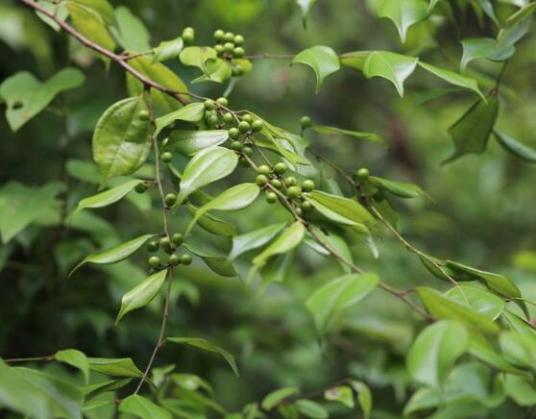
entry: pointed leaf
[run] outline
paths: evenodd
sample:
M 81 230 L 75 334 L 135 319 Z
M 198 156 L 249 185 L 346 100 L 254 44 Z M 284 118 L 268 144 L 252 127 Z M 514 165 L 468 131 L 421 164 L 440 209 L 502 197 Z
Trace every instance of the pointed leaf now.
M 157 61 L 160 62 L 178 58 L 181 51 L 182 51 L 184 44 L 183 39 L 180 37 L 175 38 L 175 39 L 167 41 L 162 41 L 154 50 L 153 61 Z
M 305 232 L 305 228 L 302 223 L 296 221 L 289 227 L 284 230 L 267 248 L 253 259 L 253 263 L 256 268 L 259 268 L 265 265 L 268 260 L 273 256 L 288 252 L 300 244 L 304 237 Z
M 180 120 L 194 122 L 200 121 L 204 117 L 205 109 L 203 103 L 196 102 L 187 105 L 177 110 L 162 116 L 155 119 L 155 125 L 156 127 L 154 136 L 156 136 L 166 127 L 170 125 L 177 120 Z
M 407 56 L 386 51 L 375 51 L 370 54 L 365 62 L 363 70 L 364 73 L 367 78 L 380 77 L 387 79 L 394 85 L 401 97 L 404 95 L 404 82 L 414 71 L 418 62 L 418 58 Z
M 137 394 L 133 394 L 123 399 L 119 405 L 119 411 L 123 413 L 131 414 L 142 419 L 172 419 L 172 414 L 163 408 L 157 405 L 151 401 Z
M 416 23 L 424 19 L 428 16 L 428 4 L 423 0 L 381 0 L 377 8 L 377 13 L 379 17 L 387 18 L 391 20 L 398 30 L 401 41 L 405 42 L 408 29 Z
M 494 135 L 497 140 L 502 147 L 509 152 L 515 156 L 528 162 L 535 163 L 536 161 L 536 149 L 528 147 L 528 146 L 516 140 L 512 137 L 504 133 L 494 130 Z
M 261 403 L 262 408 L 267 411 L 272 409 L 291 396 L 299 393 L 298 389 L 294 387 L 284 387 L 286 388 L 281 388 L 274 391 L 265 396 Z
M 492 38 L 470 38 L 462 41 L 463 52 L 460 64 L 460 68 L 464 70 L 470 62 L 476 59 L 486 59 L 494 61 L 504 61 L 511 57 L 515 52 L 515 47 L 512 45 L 499 46 L 497 40 Z
M 323 406 L 318 403 L 311 400 L 301 399 L 302 400 L 297 400 L 294 404 L 299 412 L 305 416 L 309 418 L 316 419 L 325 419 L 329 417 L 328 413 Z
M 480 90 L 476 81 L 472 78 L 461 75 L 452 71 L 433 66 L 429 64 L 420 61 L 419 66 L 423 68 L 427 71 L 431 73 L 445 81 L 453 85 L 461 87 L 472 91 L 476 93 L 485 101 L 485 98 Z
M 444 294 L 453 301 L 471 308 L 477 312 L 493 320 L 495 320 L 503 311 L 506 303 L 500 298 L 495 295 L 474 286 L 466 286 L 462 285 L 451 289 Z
M 125 183 L 100 193 L 83 199 L 79 202 L 75 212 L 88 208 L 99 208 L 107 206 L 112 204 L 118 201 L 124 197 L 128 193 L 135 189 L 135 187 L 144 182 L 141 180 L 132 180 Z
M 100 14 L 93 9 L 71 1 L 66 3 L 69 11 L 69 15 L 72 21 L 73 26 L 83 35 L 91 41 L 106 49 L 114 51 L 115 47 L 115 43 L 111 35 L 106 26 L 106 23 Z
M 309 66 L 314 70 L 317 79 L 316 90 L 317 94 L 319 91 L 324 79 L 331 74 L 339 70 L 340 66 L 339 59 L 336 53 L 330 47 L 322 46 L 315 46 L 301 52 L 295 56 L 292 62 L 295 63 L 300 63 Z
M 234 237 L 231 251 L 229 255 L 229 259 L 234 259 L 246 252 L 260 247 L 272 240 L 275 235 L 281 231 L 285 226 L 284 222 L 279 224 L 275 224 L 255 230 L 251 232 L 240 235 Z
M 175 150 L 184 155 L 191 156 L 204 149 L 219 145 L 225 142 L 228 138 L 228 130 L 191 131 L 173 130 L 165 144 L 165 149 Z
M 339 196 L 326 193 L 321 191 L 316 190 L 309 193 L 309 200 L 315 208 L 317 210 L 329 219 L 340 224 L 351 225 L 358 225 L 364 223 L 374 224 L 375 221 L 371 214 L 360 204 L 357 201 Z
M 115 16 L 118 30 L 117 33 L 117 37 L 121 46 L 126 50 L 134 52 L 143 52 L 150 49 L 150 35 L 142 20 L 135 16 L 126 6 L 120 6 L 115 9 Z
M 358 401 L 362 411 L 363 411 L 363 419 L 369 419 L 372 408 L 373 401 L 371 392 L 368 386 L 364 383 L 356 380 L 352 380 L 351 384 L 354 389 L 358 394 Z
M 378 135 L 374 133 L 356 131 L 337 128 L 335 127 L 319 125 L 315 125 L 311 127 L 311 129 L 321 134 L 337 134 L 350 136 L 355 138 L 373 142 L 384 144 L 384 140 Z
M 86 384 L 89 382 L 89 362 L 87 356 L 83 352 L 73 349 L 67 349 L 56 352 L 54 356 L 55 359 L 60 362 L 63 362 L 81 370 L 83 374 Z
M 394 181 L 378 177 L 371 176 L 368 179 L 369 182 L 380 189 L 382 189 L 402 198 L 414 198 L 425 194 L 425 192 L 417 185 L 411 183 L 401 182 Z
M 92 371 L 111 376 L 120 377 L 127 377 L 138 378 L 143 376 L 143 374 L 134 363 L 131 358 L 88 358 L 89 366 Z

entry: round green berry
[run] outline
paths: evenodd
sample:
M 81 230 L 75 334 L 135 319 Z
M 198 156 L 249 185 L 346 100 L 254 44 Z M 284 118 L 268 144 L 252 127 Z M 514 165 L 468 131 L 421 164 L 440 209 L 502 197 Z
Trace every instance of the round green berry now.
M 258 132 L 262 130 L 264 126 L 264 122 L 263 121 L 259 119 L 255 119 L 252 123 L 251 126 L 253 131 Z
M 252 156 L 253 154 L 253 149 L 251 147 L 247 146 L 246 146 L 242 148 L 242 153 L 247 156 Z
M 138 118 L 144 121 L 146 121 L 148 120 L 150 116 L 148 111 L 144 109 L 141 109 L 138 114 Z
M 265 175 L 267 175 L 271 173 L 271 169 L 268 165 L 264 164 L 261 165 L 257 167 L 259 168 L 257 169 L 258 173 Z
M 244 133 L 249 131 L 251 127 L 249 123 L 249 122 L 243 120 L 239 123 L 238 128 L 240 132 Z
M 136 184 L 135 191 L 138 193 L 142 193 L 146 192 L 147 188 L 147 185 L 145 183 L 141 183 L 137 185 Z
M 228 134 L 231 139 L 235 139 L 239 137 L 240 132 L 238 128 L 234 127 L 229 129 Z
M 179 246 L 183 243 L 184 239 L 183 234 L 179 233 L 174 233 L 172 236 L 171 240 L 172 242 L 175 246 Z
M 223 45 L 219 44 L 218 44 L 214 46 L 215 51 L 217 52 L 218 56 L 220 56 L 224 51 Z
M 287 196 L 292 199 L 293 199 L 297 198 L 301 196 L 302 190 L 299 186 L 290 186 L 287 190 Z
M 209 111 L 215 109 L 215 104 L 213 100 L 209 99 L 208 99 L 204 101 L 204 108 Z
M 251 114 L 247 113 L 241 116 L 241 120 L 249 123 L 250 125 L 253 121 L 253 116 Z
M 170 247 L 171 243 L 171 242 L 169 238 L 170 237 L 164 236 L 160 238 L 159 243 L 160 247 L 164 248 L 169 247 Z
M 223 41 L 225 36 L 225 32 L 221 29 L 217 29 L 214 33 L 213 35 L 215 40 L 218 41 Z
M 165 163 L 167 163 L 171 162 L 173 158 L 173 154 L 171 152 L 167 151 L 161 154 L 161 161 Z
M 181 262 L 180 258 L 178 255 L 174 254 L 170 255 L 170 256 L 168 261 L 170 265 L 175 266 L 180 264 Z
M 236 140 L 231 142 L 230 147 L 232 150 L 239 151 L 244 147 L 242 143 L 239 141 Z
M 277 194 L 274 192 L 271 191 L 266 193 L 266 201 L 271 204 L 276 202 L 277 200 Z
M 164 200 L 166 206 L 170 207 L 174 205 L 177 199 L 177 195 L 173 193 L 169 193 L 165 195 Z
M 256 184 L 261 187 L 265 186 L 267 184 L 269 180 L 267 176 L 263 174 L 261 174 L 256 177 Z
M 301 209 L 305 212 L 311 211 L 313 207 L 313 206 L 310 201 L 305 201 L 301 203 Z
M 279 189 L 282 187 L 282 184 L 280 180 L 278 179 L 272 179 L 271 182 L 271 184 L 274 188 Z
M 300 124 L 302 129 L 304 129 L 312 126 L 312 121 L 310 117 L 308 116 L 303 116 L 300 120 Z
M 184 254 L 180 256 L 180 262 L 185 265 L 190 265 L 192 262 L 192 256 L 188 254 Z
M 228 104 L 228 99 L 225 97 L 221 97 L 216 100 L 216 101 L 219 105 L 223 106 L 227 106 Z
M 155 268 L 159 267 L 161 263 L 161 259 L 157 256 L 152 256 L 148 258 L 148 263 L 151 267 Z
M 244 73 L 244 71 L 241 65 L 237 64 L 232 68 L 232 76 L 237 77 L 239 77 L 243 75 Z
M 234 40 L 234 34 L 231 32 L 226 32 L 224 35 L 224 41 L 229 42 L 233 42 Z
M 357 177 L 360 179 L 365 180 L 369 177 L 370 173 L 368 169 L 366 168 L 360 168 L 356 173 Z
M 207 119 L 207 124 L 208 122 L 209 126 L 213 127 L 217 125 L 219 121 L 219 119 L 217 115 L 212 114 L 210 115 L 209 115 Z
M 287 170 L 287 166 L 286 164 L 282 162 L 278 162 L 274 167 L 274 171 L 278 174 L 284 174 Z
M 158 250 L 159 246 L 159 242 L 155 240 L 151 240 L 147 245 L 147 250 L 150 252 L 154 252 Z
M 297 181 L 295 177 L 294 177 L 291 176 L 284 179 L 284 182 L 287 187 L 295 186 L 297 183 Z
M 243 44 L 245 40 L 243 36 L 238 34 L 239 35 L 235 35 L 233 41 L 236 45 L 241 45 Z
M 302 183 L 302 187 L 303 191 L 308 192 L 312 191 L 316 186 L 313 180 L 307 179 Z
M 226 42 L 223 46 L 223 48 L 224 52 L 228 53 L 232 53 L 234 50 L 234 44 L 230 42 Z
M 227 112 L 223 115 L 223 121 L 227 123 L 233 122 L 234 118 L 232 114 L 233 113 Z
M 182 36 L 181 36 L 184 42 L 186 43 L 190 43 L 194 41 L 195 37 L 195 33 L 194 29 L 190 27 L 187 27 L 183 29 Z
M 242 58 L 245 54 L 245 51 L 243 47 L 236 47 L 233 49 L 233 53 L 234 57 L 238 58 Z

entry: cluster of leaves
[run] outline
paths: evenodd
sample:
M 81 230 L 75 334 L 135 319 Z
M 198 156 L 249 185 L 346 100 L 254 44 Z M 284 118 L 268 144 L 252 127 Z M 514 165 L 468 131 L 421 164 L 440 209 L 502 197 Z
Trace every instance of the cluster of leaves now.
M 380 146 L 385 142 L 378 134 L 316 124 L 308 117 L 301 118 L 301 133 L 287 131 L 249 110 L 236 110 L 228 98 L 242 74 L 254 71 L 253 58 L 245 55 L 243 36 L 217 29 L 214 33 L 215 46 L 195 46 L 195 31 L 187 27 L 179 37 L 150 48 L 148 30 L 126 7 L 113 8 L 106 0 L 54 2 L 23 0 L 51 28 L 66 31 L 86 47 L 100 54 L 108 67 L 116 64 L 126 72 L 126 97 L 109 106 L 99 118 L 92 133 L 92 162 L 71 159 L 65 167 L 71 176 L 101 189 L 71 206 L 57 198 L 66 191 L 63 183 L 53 183 L 37 188 L 10 181 L 0 189 L 0 235 L 9 247 L 31 225 L 57 225 L 95 238 L 99 250 L 89 252 L 82 261 L 66 260 L 70 275 L 87 263 L 110 268 L 147 250 L 147 266 L 145 276 L 122 295 L 115 324 L 133 311 L 157 305 L 163 317 L 157 341 L 146 367 L 140 370 L 130 358 L 93 358 L 74 348 L 37 358 L 0 360 L 0 407 L 36 418 L 98 416 L 103 408 L 144 418 L 205 417 L 215 414 L 230 418 L 297 417 L 321 418 L 349 414 L 357 405 L 365 418 L 373 411 L 372 393 L 364 379 L 345 378 L 312 394 L 302 393 L 295 387 L 281 387 L 232 414 L 218 403 L 218 396 L 206 380 L 174 366 L 154 367 L 161 349 L 169 344 L 186 345 L 219 355 L 238 376 L 240 367 L 231 353 L 201 337 L 168 336 L 168 323 L 174 288 L 179 287 L 187 265 L 200 262 L 220 277 L 237 278 L 260 299 L 272 284 L 284 281 L 299 252 L 311 250 L 339 263 L 341 274 L 330 279 L 303 300 L 319 337 L 328 340 L 338 319 L 377 290 L 398 297 L 420 317 L 420 332 L 405 355 L 407 371 L 415 390 L 403 410 L 406 415 L 435 412 L 435 417 L 461 417 L 469 411 L 479 414 L 501 406 L 510 398 L 523 407 L 535 405 L 536 335 L 525 296 L 510 277 L 430 255 L 413 246 L 399 231 L 394 201 L 428 197 L 418 185 L 371 175 L 369 169 L 355 167 L 351 173 L 317 155 L 305 136 L 312 130 L 324 138 L 336 134 Z M 480 96 L 449 130 L 456 148 L 448 162 L 468 153 L 483 153 L 492 134 L 513 155 L 534 162 L 534 151 L 494 128 L 499 114 L 502 71 L 484 94 L 477 78 L 408 55 L 386 50 L 354 51 L 338 54 L 328 46 L 316 45 L 289 57 L 291 61 L 314 69 L 318 93 L 326 77 L 345 67 L 359 70 L 367 79 L 377 77 L 391 81 L 399 95 L 404 96 L 404 82 L 418 67 L 461 91 Z M 419 0 L 370 2 L 373 14 L 393 21 L 403 42 L 414 24 L 434 17 L 445 19 L 465 8 L 498 26 L 496 38 L 463 39 L 462 71 L 476 58 L 507 63 L 530 26 L 535 4 L 502 4 L 499 18 L 489 2 L 448 2 Z M 67 67 L 43 83 L 25 71 L 5 79 L 0 88 L 9 125 L 14 132 L 47 107 L 56 96 L 85 83 L 82 71 Z M 378 257 L 374 240 L 383 227 L 429 271 L 448 287 L 419 286 L 414 289 L 397 289 L 375 272 L 360 267 L 351 250 L 351 243 L 362 242 Z M 154 230 L 140 226 L 141 234 L 126 241 L 101 234 L 108 226 L 92 211 L 121 203 L 125 198 L 143 211 L 157 201 L 160 225 Z M 261 195 L 282 214 L 280 222 L 239 233 L 236 223 L 223 217 L 222 213 L 252 210 Z M 191 92 L 180 76 L 163 62 L 196 68 L 201 72 L 190 83 L 229 83 L 222 97 L 213 99 Z M 63 363 L 80 370 L 80 380 L 55 376 L 52 372 L 12 365 L 15 361 Z M 171 219 L 188 220 L 182 228 L 173 232 Z M 306 15 L 315 2 L 299 1 Z M 336 176 L 327 175 L 326 166 L 335 166 Z

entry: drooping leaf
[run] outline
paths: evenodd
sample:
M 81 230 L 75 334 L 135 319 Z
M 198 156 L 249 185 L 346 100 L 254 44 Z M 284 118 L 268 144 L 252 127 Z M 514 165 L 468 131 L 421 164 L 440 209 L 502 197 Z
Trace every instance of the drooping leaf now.
M 460 63 L 460 67 L 463 71 L 470 62 L 476 59 L 486 59 L 494 61 L 504 61 L 511 57 L 515 52 L 515 46 L 509 45 L 499 46 L 496 39 L 490 38 L 470 38 L 462 41 L 463 54 Z
M 177 151 L 182 154 L 187 156 L 191 156 L 204 149 L 222 144 L 228 139 L 228 130 L 215 130 L 203 131 L 205 130 L 194 131 L 174 130 L 171 133 L 165 145 L 165 148 Z
M 494 130 L 494 136 L 500 145 L 507 151 L 513 155 L 528 162 L 535 163 L 536 161 L 536 149 L 528 147 L 528 146 L 516 140 L 511 136 L 501 132 Z
M 117 37 L 121 46 L 125 50 L 133 52 L 144 52 L 150 49 L 150 34 L 141 20 L 136 16 L 125 6 L 120 6 L 115 9 L 115 14 L 118 30 Z
M 373 51 L 368 56 L 363 67 L 363 73 L 367 78 L 380 77 L 387 79 L 394 85 L 401 98 L 404 94 L 404 82 L 414 71 L 419 60 L 415 57 L 412 57 L 386 51 Z
M 284 222 L 283 223 L 275 224 L 255 230 L 251 232 L 233 237 L 233 242 L 231 251 L 229 255 L 229 259 L 234 259 L 246 252 L 260 247 L 272 240 L 278 232 L 279 233 L 285 226 Z
M 325 134 L 327 135 L 332 134 L 336 134 L 350 136 L 358 139 L 384 144 L 384 139 L 378 135 L 374 133 L 366 132 L 362 132 L 337 128 L 335 127 L 319 125 L 315 125 L 311 127 L 311 129 L 321 134 Z
M 448 163 L 466 154 L 472 153 L 481 154 L 486 150 L 489 137 L 493 130 L 497 118 L 499 107 L 497 96 L 493 95 L 488 98 L 487 102 L 480 100 L 473 104 L 449 129 L 449 133 L 455 145 L 455 150 L 452 156 L 445 160 L 442 164 Z
M 360 204 L 357 201 L 343 197 L 326 193 L 321 191 L 316 190 L 309 193 L 309 201 L 313 204 L 314 208 L 329 219 L 337 223 L 354 226 L 364 223 L 374 224 L 375 221 L 371 214 Z
M 79 202 L 75 212 L 77 212 L 83 209 L 90 208 L 101 208 L 112 204 L 122 199 L 127 194 L 135 189 L 135 187 L 144 182 L 141 180 L 131 180 L 120 185 L 97 194 L 83 199 Z
M 314 46 L 301 52 L 294 57 L 292 62 L 307 65 L 313 69 L 317 77 L 316 92 L 318 92 L 325 78 L 331 74 L 339 70 L 340 66 L 339 59 L 336 53 L 330 47 L 322 46 Z
M 183 39 L 180 37 L 175 38 L 175 39 L 167 41 L 162 41 L 153 51 L 153 61 L 161 62 L 177 58 L 182 50 L 184 45 Z
M 347 386 L 337 386 L 329 389 L 324 392 L 324 397 L 326 400 L 339 402 L 350 409 L 354 407 L 354 402 L 353 393 L 351 388 Z
M 192 47 L 188 47 L 182 50 L 180 54 L 180 59 L 183 64 L 189 66 L 194 66 L 199 68 L 205 73 L 205 63 L 210 59 L 217 59 L 217 52 L 213 48 L 207 47 L 200 47 L 194 46 Z
M 197 222 L 200 227 L 213 234 L 221 236 L 232 237 L 236 236 L 238 234 L 237 229 L 235 225 L 231 223 L 214 216 L 210 214 L 205 214 L 198 218 Z M 194 216 L 198 208 L 190 204 L 188 206 L 188 211 Z
M 376 11 L 379 17 L 390 19 L 394 24 L 398 30 L 401 41 L 405 42 L 408 29 L 416 23 L 424 19 L 428 16 L 428 4 L 423 0 L 379 0 Z
M 302 12 L 303 18 L 305 19 L 316 2 L 318 0 L 296 0 L 296 1 Z
M 501 334 L 499 341 L 501 350 L 507 361 L 522 367 L 527 367 L 536 372 L 536 335 L 523 334 L 513 331 L 506 331 Z
M 194 237 L 190 237 L 187 242 L 182 245 L 193 254 L 200 257 L 211 270 L 221 276 L 226 277 L 236 277 L 238 275 L 231 261 L 226 256 L 224 253 L 216 249 L 211 249 L 203 243 L 196 241 Z
M 380 189 L 384 190 L 402 198 L 413 198 L 425 195 L 425 192 L 417 185 L 410 183 L 393 181 L 391 180 L 373 176 L 368 177 L 369 182 Z
M 265 396 L 261 403 L 262 408 L 267 411 L 271 410 L 285 400 L 294 395 L 299 393 L 298 389 L 294 387 L 284 387 L 286 388 L 281 388 L 274 391 Z
M 203 118 L 205 109 L 203 103 L 197 102 L 186 105 L 179 109 L 168 114 L 162 116 L 155 119 L 155 134 L 156 136 L 166 127 L 170 125 L 177 120 L 181 120 L 185 121 L 196 122 Z
M 167 276 L 167 270 L 161 270 L 145 279 L 145 280 L 129 291 L 122 297 L 121 307 L 116 320 L 116 324 L 129 312 L 142 307 L 150 303 L 157 295 L 165 281 Z
M 0 96 L 7 104 L 6 116 L 10 127 L 15 132 L 36 115 L 46 108 L 49 103 L 61 92 L 79 87 L 84 83 L 85 78 L 83 74 L 80 70 L 73 68 L 64 68 L 43 83 L 38 80 L 30 73 L 26 72 L 20 72 L 4 80 L 0 86 Z
M 505 302 L 497 296 L 477 287 L 461 285 L 461 286 L 451 288 L 445 295 L 459 304 L 470 307 L 477 312 L 493 320 L 495 320 L 503 311 L 505 306 Z
M 295 402 L 294 405 L 300 413 L 306 417 L 314 419 L 325 419 L 329 417 L 328 413 L 324 407 L 318 403 L 314 401 L 306 399 L 300 399 Z
M 146 234 L 109 249 L 91 254 L 86 257 L 77 265 L 73 269 L 69 275 L 71 275 L 80 267 L 86 263 L 103 264 L 112 264 L 124 260 L 141 248 L 154 234 Z
M 273 256 L 288 252 L 300 244 L 304 237 L 305 233 L 305 228 L 301 222 L 297 221 L 287 228 L 265 249 L 253 259 L 253 263 L 256 268 L 259 268 L 265 265 L 268 260 Z
M 472 91 L 479 95 L 484 101 L 486 99 L 479 88 L 476 80 L 472 78 L 465 76 L 449 70 L 444 69 L 419 61 L 419 66 L 438 77 L 447 82 L 453 85 L 461 87 Z
M 177 201 L 180 205 L 192 192 L 227 176 L 233 172 L 238 162 L 238 157 L 236 153 L 228 149 L 220 147 L 212 147 L 202 150 L 195 154 L 185 168 L 180 183 L 180 190 Z
M 115 43 L 111 35 L 106 26 L 106 23 L 101 15 L 93 9 L 77 2 L 67 2 L 67 6 L 71 20 L 73 25 L 80 33 L 93 42 L 108 50 L 113 51 L 115 48 Z
M 73 2 L 90 9 L 98 14 L 107 25 L 114 25 L 117 23 L 115 19 L 114 9 L 112 5 L 106 0 L 70 0 Z
M 443 384 L 457 358 L 461 356 L 467 348 L 469 343 L 469 333 L 463 325 L 454 321 L 443 320 L 429 326 L 422 331 L 416 339 L 411 347 L 407 356 L 407 367 L 409 372 L 413 379 L 427 385 L 434 387 L 438 387 Z
M 82 352 L 78 350 L 74 349 L 65 349 L 67 350 L 62 350 L 55 353 L 54 357 L 58 362 L 63 362 L 72 366 L 79 369 L 83 374 L 86 384 L 89 382 L 89 362 L 87 356 Z
M 168 337 L 167 341 L 178 344 L 183 344 L 195 347 L 210 352 L 216 353 L 220 355 L 229 365 L 235 374 L 239 377 L 239 372 L 234 356 L 227 351 L 212 343 L 205 339 L 201 338 L 174 337 Z
M 333 318 L 343 310 L 359 302 L 374 290 L 379 283 L 379 279 L 377 275 L 373 273 L 365 273 L 363 274 L 348 274 L 331 281 L 318 289 L 310 296 L 306 303 L 306 306 L 313 316 L 317 328 L 319 332 L 324 332 Z
M 142 419 L 172 419 L 172 414 L 168 411 L 148 399 L 137 394 L 133 394 L 123 399 L 119 405 L 119 412 L 125 413 L 133 415 Z
M 116 377 L 128 377 L 135 378 L 142 377 L 143 373 L 137 367 L 134 363 L 131 358 L 88 358 L 90 370 L 103 374 Z

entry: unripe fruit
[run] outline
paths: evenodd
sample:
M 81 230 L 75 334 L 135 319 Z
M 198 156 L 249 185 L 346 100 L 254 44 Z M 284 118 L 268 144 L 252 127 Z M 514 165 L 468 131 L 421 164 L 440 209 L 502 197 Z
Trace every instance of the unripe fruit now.
M 228 134 L 231 139 L 235 139 L 239 137 L 239 133 L 240 133 L 239 129 L 235 127 L 229 129 Z
M 159 242 L 155 240 L 153 240 L 149 242 L 147 246 L 147 250 L 150 252 L 154 252 L 158 250 L 159 246 Z
M 149 112 L 146 110 L 140 110 L 138 114 L 138 118 L 145 121 L 149 119 Z
M 223 117 L 224 122 L 229 123 L 233 121 L 234 119 L 233 115 L 229 112 L 228 112 L 224 114 Z
M 244 71 L 241 65 L 237 64 L 232 68 L 232 76 L 237 77 L 239 77 L 243 75 L 244 73 Z
M 298 216 L 302 216 L 303 212 L 301 208 L 302 207 L 297 207 L 299 208 L 295 208 L 295 212 Z
M 204 101 L 204 108 L 207 110 L 213 110 L 215 109 L 215 105 L 214 101 L 208 99 Z
M 175 254 L 170 255 L 170 256 L 168 261 L 170 265 L 174 266 L 179 265 L 181 261 L 179 256 Z
M 271 173 L 271 170 L 269 166 L 265 164 L 258 166 L 258 170 L 257 168 L 258 173 L 265 175 L 267 175 Z
M 253 120 L 253 116 L 251 114 L 247 113 L 241 116 L 241 120 L 247 122 L 251 124 Z
M 264 126 L 263 120 L 257 119 L 253 121 L 251 126 L 253 131 L 258 132 L 262 130 Z
M 224 35 L 224 40 L 227 42 L 233 42 L 234 40 L 234 34 L 231 32 L 226 32 Z
M 228 104 L 228 99 L 225 97 L 221 97 L 216 100 L 216 101 L 219 105 L 223 106 L 227 106 Z
M 276 202 L 277 201 L 277 197 L 276 193 L 272 192 L 267 192 L 266 195 L 266 201 L 271 204 Z
M 274 188 L 279 189 L 282 187 L 282 184 L 280 180 L 278 179 L 272 179 L 271 182 L 271 184 Z
M 224 53 L 225 52 L 230 53 L 234 51 L 234 44 L 230 42 L 226 42 L 223 46 Z
M 209 115 L 209 117 L 207 119 L 207 123 L 212 127 L 217 125 L 219 121 L 219 119 L 217 115 Z
M 308 211 L 312 210 L 313 206 L 310 201 L 306 201 L 302 202 L 302 203 L 300 207 L 304 212 L 308 212 Z
M 180 256 L 180 262 L 185 265 L 190 265 L 192 262 L 192 256 L 188 254 L 184 254 Z
M 171 162 L 173 158 L 173 154 L 170 152 L 163 152 L 161 155 L 161 161 L 165 163 L 167 163 Z
M 316 188 L 314 187 L 316 186 L 314 182 L 311 180 L 307 179 L 302 183 L 302 187 L 303 191 L 308 192 L 309 192 Z
M 141 183 L 137 185 L 136 184 L 135 191 L 138 193 L 144 193 L 147 189 L 147 185 L 145 183 Z
M 148 258 L 148 263 L 151 267 L 156 268 L 159 266 L 160 266 L 161 262 L 160 258 L 157 256 L 152 256 Z
M 287 196 L 292 199 L 298 198 L 301 194 L 302 193 L 302 189 L 298 186 L 292 186 L 287 189 Z
M 172 236 L 171 240 L 172 242 L 175 246 L 179 246 L 183 243 L 184 239 L 183 234 L 179 233 L 174 233 Z
M 253 149 L 251 147 L 247 146 L 245 146 L 242 151 L 243 154 L 247 156 L 252 156 L 253 154 Z
M 166 206 L 170 207 L 174 205 L 177 199 L 177 195 L 173 193 L 169 193 L 165 195 L 164 200 Z
M 368 169 L 366 168 L 360 168 L 356 173 L 357 177 L 360 179 L 365 180 L 369 177 L 370 173 Z
M 225 32 L 221 29 L 219 29 L 215 31 L 213 35 L 214 35 L 214 39 L 217 41 L 223 41 L 225 36 Z
M 300 120 L 300 124 L 303 130 L 304 129 L 312 126 L 312 121 L 310 117 L 308 116 L 303 116 Z
M 274 171 L 278 174 L 283 174 L 287 171 L 287 167 L 285 163 L 281 162 L 278 162 L 274 167 Z
M 267 184 L 269 180 L 267 176 L 263 174 L 261 174 L 256 177 L 256 184 L 261 187 L 265 186 Z
M 194 41 L 195 36 L 195 32 L 193 28 L 189 27 L 186 28 L 185 27 L 182 33 L 182 38 L 185 43 L 190 43 Z
M 239 131 L 243 133 L 244 133 L 249 131 L 251 127 L 249 123 L 245 121 L 241 121 L 238 126 Z
M 242 143 L 239 141 L 236 140 L 231 142 L 230 147 L 232 150 L 239 151 L 244 147 Z
M 171 243 L 169 237 L 165 236 L 162 236 L 159 241 L 159 245 L 163 248 L 170 247 Z
M 236 45 L 242 45 L 244 42 L 245 41 L 243 36 L 241 35 L 235 35 L 233 41 Z
M 245 54 L 245 52 L 244 48 L 240 47 L 235 47 L 233 50 L 233 54 L 236 58 L 240 58 L 244 56 Z
M 224 51 L 223 45 L 219 44 L 218 44 L 214 46 L 214 48 L 218 55 L 221 55 Z
M 284 182 L 287 187 L 293 186 L 297 184 L 296 178 L 294 177 L 288 177 L 284 179 Z

